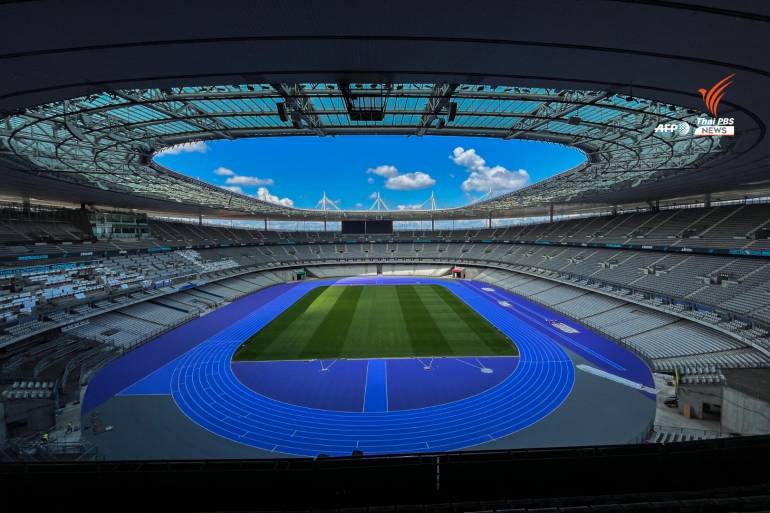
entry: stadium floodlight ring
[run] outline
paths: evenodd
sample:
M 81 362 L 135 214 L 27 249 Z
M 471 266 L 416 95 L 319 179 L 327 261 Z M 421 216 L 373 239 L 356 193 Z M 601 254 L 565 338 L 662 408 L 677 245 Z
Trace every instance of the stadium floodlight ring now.
M 473 218 L 502 215 L 515 209 L 576 201 L 604 192 L 628 189 L 693 169 L 727 150 L 731 138 L 696 137 L 691 130 L 656 131 L 659 125 L 695 126 L 700 113 L 677 106 L 605 91 L 463 84 L 401 84 L 250 83 L 231 85 L 115 90 L 28 108 L 0 120 L 0 143 L 7 166 L 71 183 L 163 201 L 262 217 L 299 220 L 344 219 L 350 212 L 290 208 L 238 194 L 166 169 L 154 162 L 152 157 L 163 149 L 190 142 L 251 137 L 271 137 L 305 135 L 322 136 L 366 134 L 483 136 L 504 139 L 524 139 L 562 144 L 581 149 L 587 160 L 577 167 L 514 192 L 463 207 L 433 211 L 390 211 L 392 219 Z

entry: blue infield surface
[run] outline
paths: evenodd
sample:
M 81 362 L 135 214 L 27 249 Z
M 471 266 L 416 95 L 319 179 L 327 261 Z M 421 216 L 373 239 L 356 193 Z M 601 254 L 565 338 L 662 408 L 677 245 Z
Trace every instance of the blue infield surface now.
M 569 394 L 575 379 L 573 363 L 564 348 L 571 350 L 606 372 L 652 388 L 652 373 L 640 359 L 623 348 L 541 306 L 490 285 L 469 281 L 403 277 L 358 278 L 316 280 L 275 286 L 256 293 L 168 333 L 105 367 L 91 382 L 84 403 L 84 412 L 91 411 L 115 395 L 170 394 L 181 411 L 195 423 L 218 435 L 246 445 L 278 453 L 307 456 L 348 455 L 357 448 L 367 454 L 449 451 L 467 448 L 504 437 L 534 424 L 560 406 Z M 513 340 L 519 349 L 519 357 L 449 358 L 419 358 L 267 362 L 231 362 L 233 354 L 243 341 L 267 324 L 314 287 L 325 285 L 427 284 L 442 285 Z M 568 332 L 553 325 L 569 326 Z

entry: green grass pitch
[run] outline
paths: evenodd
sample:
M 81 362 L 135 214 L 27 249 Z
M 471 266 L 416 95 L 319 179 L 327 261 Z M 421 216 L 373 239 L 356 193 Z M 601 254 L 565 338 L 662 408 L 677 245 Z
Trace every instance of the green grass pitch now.
M 437 285 L 385 285 L 381 286 L 323 286 L 312 290 L 261 330 L 249 338 L 235 353 L 234 361 L 313 359 L 322 358 L 347 358 L 518 355 L 517 348 L 509 339 L 445 288 Z

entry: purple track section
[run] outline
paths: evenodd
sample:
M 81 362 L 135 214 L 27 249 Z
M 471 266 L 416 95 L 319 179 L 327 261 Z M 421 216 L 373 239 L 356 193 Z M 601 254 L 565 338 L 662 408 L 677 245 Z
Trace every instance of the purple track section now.
M 435 284 L 437 279 L 426 277 L 421 279 L 420 277 L 392 276 L 360 276 L 358 277 L 352 277 L 337 279 L 335 285 L 342 285 L 404 285 L 427 284 Z
M 398 359 L 388 360 L 387 372 L 388 411 L 394 411 L 420 408 L 457 401 L 477 394 L 495 386 L 508 377 L 516 369 L 518 357 L 495 357 L 493 358 L 450 358 L 424 359 Z M 480 372 L 483 367 L 491 369 L 492 373 Z M 430 363 L 430 371 L 423 368 Z
M 234 362 L 232 366 L 235 375 L 239 381 L 259 394 L 287 403 L 313 408 L 340 411 L 359 412 L 363 410 L 364 396 L 364 384 L 367 372 L 367 360 L 343 360 L 325 361 L 279 361 L 257 362 Z M 329 368 L 325 372 L 321 368 Z
M 502 382 L 515 370 L 518 362 L 518 357 L 496 357 L 462 358 L 445 357 L 441 358 L 404 358 L 381 360 L 334 360 L 312 361 L 246 362 L 233 362 L 233 370 L 239 381 L 261 395 L 286 403 L 313 408 L 340 411 L 396 411 L 420 408 L 453 402 L 475 395 Z M 371 365 L 383 365 L 381 379 L 375 379 Z M 148 390 L 148 386 L 140 386 L 137 391 L 129 388 L 128 393 L 159 393 Z M 492 373 L 481 373 L 482 368 L 492 369 Z
M 220 331 L 229 325 L 292 288 L 296 284 L 280 284 L 254 293 L 197 319 L 191 321 L 132 351 L 112 362 L 94 376 L 89 385 L 83 403 L 84 414 L 92 410 L 133 384 L 139 381 Z M 151 393 L 163 393 L 155 391 Z
M 132 385 L 118 393 L 117 395 L 171 395 L 171 379 L 175 366 L 175 361 L 172 360 L 159 369 L 151 373 Z
M 491 302 L 506 301 L 512 305 L 511 311 L 520 317 L 529 319 L 530 326 L 552 337 L 563 346 L 589 361 L 597 367 L 610 373 L 653 388 L 655 387 L 653 377 L 649 368 L 642 360 L 628 349 L 617 344 L 565 317 L 545 307 L 495 286 L 480 282 L 466 281 L 464 285 L 481 291 L 485 288 L 493 288 L 494 292 L 484 292 Z M 563 323 L 578 331 L 574 334 L 566 333 L 550 325 L 551 320 Z M 653 394 L 643 393 L 649 397 L 654 398 Z

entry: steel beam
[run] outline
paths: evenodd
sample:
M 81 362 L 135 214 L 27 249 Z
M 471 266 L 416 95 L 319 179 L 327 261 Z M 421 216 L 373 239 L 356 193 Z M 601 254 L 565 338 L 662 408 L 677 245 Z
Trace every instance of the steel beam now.
M 459 85 L 455 84 L 442 83 L 434 86 L 417 126 L 416 135 L 423 136 L 431 126 L 434 120 L 447 108 L 452 96 L 452 95 Z

